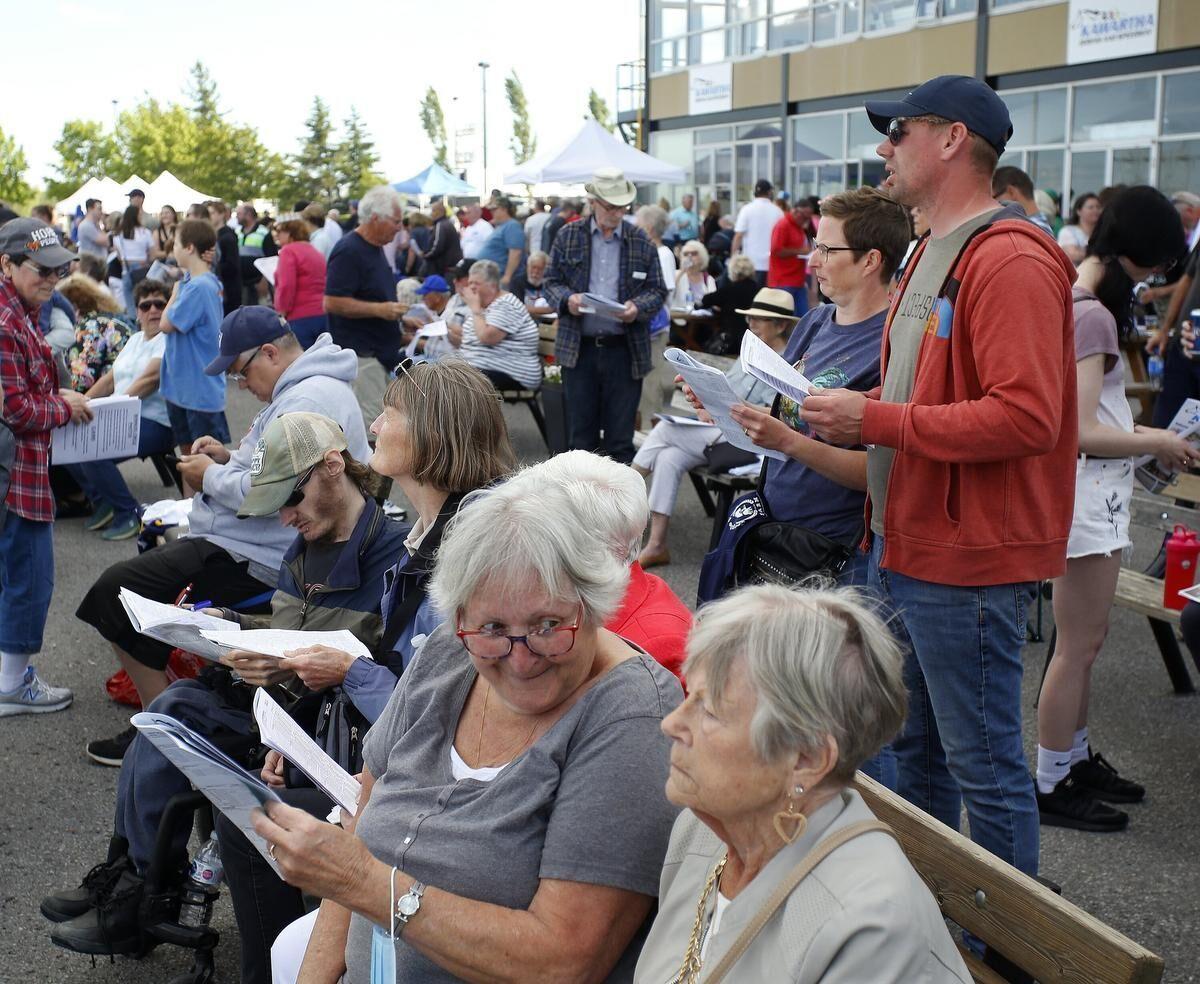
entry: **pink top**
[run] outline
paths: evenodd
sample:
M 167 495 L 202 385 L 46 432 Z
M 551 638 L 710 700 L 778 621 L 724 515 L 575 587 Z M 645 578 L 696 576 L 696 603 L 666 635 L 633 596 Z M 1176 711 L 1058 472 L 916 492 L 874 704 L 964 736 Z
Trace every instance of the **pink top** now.
M 326 272 L 326 262 L 322 253 L 308 242 L 298 241 L 283 246 L 279 252 L 279 261 L 275 276 L 275 309 L 289 320 L 299 319 L 322 315 Z

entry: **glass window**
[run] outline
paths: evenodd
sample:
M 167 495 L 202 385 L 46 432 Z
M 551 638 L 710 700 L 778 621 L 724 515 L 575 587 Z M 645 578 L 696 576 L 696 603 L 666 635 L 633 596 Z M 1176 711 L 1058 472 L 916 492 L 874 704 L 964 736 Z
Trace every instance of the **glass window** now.
M 725 61 L 727 57 L 727 31 L 722 29 L 704 33 L 692 39 L 697 49 L 694 55 L 694 63 L 707 64 Z
M 834 3 L 826 3 L 814 7 L 813 16 L 813 41 L 827 41 L 832 40 L 838 36 L 838 5 Z
M 811 42 L 812 23 L 808 0 L 776 0 L 774 8 L 778 15 L 772 18 L 768 45 L 773 49 L 804 45 Z M 778 13 L 784 10 L 789 10 L 784 13 Z
M 726 7 L 725 0 L 691 0 L 691 29 L 694 30 L 722 26 L 726 23 Z
M 1200 132 L 1200 72 L 1178 74 L 1164 76 L 1163 115 L 1162 130 L 1163 134 L 1174 134 Z
M 840 159 L 844 156 L 844 131 L 845 115 L 840 113 L 826 115 L 808 116 L 794 119 L 792 123 L 792 159 L 796 161 L 808 161 Z
M 883 160 L 877 157 L 871 159 L 864 159 L 859 162 L 858 186 L 877 187 L 883 182 L 885 174 Z
M 1034 144 L 1065 142 L 1065 123 L 1066 89 L 1042 91 L 1001 94 L 1008 107 L 1014 130 L 1012 141 L 1019 146 Z
M 771 141 L 772 164 L 770 177 L 774 185 L 778 188 L 782 188 L 784 184 L 784 166 L 783 141 L 780 139 Z
M 678 37 L 688 32 L 688 11 L 686 2 L 666 0 L 660 0 L 654 4 L 655 15 L 653 33 L 655 39 Z
M 915 6 L 913 0 L 866 0 L 866 17 L 865 30 L 872 31 L 899 29 L 912 26 L 915 20 Z
M 976 0 L 942 0 L 942 6 L 941 13 L 943 17 L 950 17 L 975 13 L 977 9 L 977 5 Z
M 1074 141 L 1093 142 L 1150 138 L 1156 134 L 1156 123 L 1154 119 L 1156 78 L 1150 77 L 1093 85 L 1079 86 L 1074 89 L 1074 119 L 1072 137 Z
M 1067 198 L 1073 202 L 1076 197 L 1085 193 L 1097 193 L 1105 186 L 1106 162 L 1106 151 L 1101 151 L 1072 153 L 1071 170 L 1071 189 Z
M 878 159 L 876 148 L 883 139 L 883 135 L 876 131 L 870 122 L 865 110 L 855 110 L 849 114 L 849 145 L 848 156 L 853 158 Z
M 755 182 L 754 161 L 754 144 L 739 144 L 736 148 L 736 175 L 737 195 L 738 201 L 747 201 L 752 197 L 751 192 Z
M 713 181 L 713 154 L 711 150 L 696 150 L 694 159 L 695 165 L 695 181 L 699 184 L 711 184 Z
M 694 134 L 694 142 L 698 145 L 702 145 L 728 142 L 732 140 L 732 128 L 728 127 L 715 127 L 696 130 Z
M 1138 147 L 1114 148 L 1113 153 L 1111 184 L 1141 185 L 1147 183 L 1149 179 L 1150 150 L 1148 146 Z
M 1188 189 L 1200 187 L 1200 140 L 1184 140 L 1180 141 L 1165 141 L 1160 144 L 1159 175 L 1158 186 L 1168 194 L 1180 189 Z
M 861 0 L 845 0 L 843 11 L 843 22 L 842 29 L 843 33 L 849 35 L 858 33 L 861 28 Z
M 730 0 L 728 7 L 728 23 L 742 22 L 763 17 L 767 12 L 767 5 L 765 0 Z
M 1052 190 L 1059 194 L 1063 186 L 1064 162 L 1065 155 L 1063 149 L 1055 150 L 1032 150 L 1027 152 L 1025 169 L 1037 189 Z
M 767 25 L 765 20 L 761 20 L 733 28 L 728 32 L 731 46 L 736 44 L 736 48 L 730 47 L 730 54 L 734 56 L 755 54 L 764 51 L 766 47 L 767 31 Z
M 782 130 L 776 121 L 764 122 L 738 126 L 735 131 L 737 140 L 752 139 L 777 138 L 782 136 Z
M 653 44 L 653 70 L 658 71 L 668 71 L 685 67 L 687 63 L 686 53 L 687 49 L 687 38 L 680 38 L 659 42 Z
M 656 131 L 650 134 L 650 153 L 656 158 L 681 167 L 687 172 L 683 183 L 690 185 L 693 181 L 693 140 L 691 130 L 675 130 L 673 131 Z
M 732 184 L 732 171 L 733 159 L 732 150 L 728 148 L 719 148 L 715 154 L 715 180 L 717 184 Z

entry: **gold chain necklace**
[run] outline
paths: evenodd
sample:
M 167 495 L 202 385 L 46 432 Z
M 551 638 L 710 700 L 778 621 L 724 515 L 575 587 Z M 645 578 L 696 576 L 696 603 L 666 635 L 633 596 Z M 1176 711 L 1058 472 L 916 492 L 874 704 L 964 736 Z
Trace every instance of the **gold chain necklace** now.
M 705 934 L 705 913 L 708 901 L 718 883 L 728 859 L 727 851 L 708 876 L 698 902 L 696 914 L 688 944 L 680 970 L 670 984 L 694 984 L 698 979 L 702 961 L 701 956 Z
M 489 684 L 486 689 L 475 756 L 476 768 L 483 768 L 481 755 L 483 740 L 486 724 L 488 702 L 492 688 Z M 539 720 L 535 717 L 534 723 L 526 737 L 512 754 L 507 756 L 505 764 L 521 752 L 529 745 L 538 726 Z

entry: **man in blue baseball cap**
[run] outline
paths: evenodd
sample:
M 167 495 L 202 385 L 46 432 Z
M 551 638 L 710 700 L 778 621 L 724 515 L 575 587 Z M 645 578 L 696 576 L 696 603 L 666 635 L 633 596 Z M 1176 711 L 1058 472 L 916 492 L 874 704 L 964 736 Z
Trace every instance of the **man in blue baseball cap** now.
M 439 275 L 431 275 L 426 277 L 422 283 L 414 292 L 422 298 L 421 303 L 411 306 L 401 320 L 406 335 L 411 332 L 416 333 L 405 347 L 406 356 L 414 358 L 423 357 L 430 362 L 456 351 L 445 335 L 420 336 L 420 329 L 443 319 L 452 291 L 445 278 Z
M 914 251 L 885 326 L 881 388 L 866 394 L 843 389 L 817 391 L 804 402 L 802 417 L 829 444 L 867 446 L 869 578 L 896 613 L 911 642 L 906 673 L 913 711 L 896 743 L 900 794 L 956 830 L 965 800 L 973 841 L 1027 873 L 1038 871 L 1039 808 L 1022 745 L 1020 702 L 1025 615 L 1036 582 L 1064 573 L 1077 454 L 1076 386 L 1072 304 L 1073 263 L 1017 208 L 999 208 L 991 195 L 991 176 L 1013 130 L 1006 106 L 984 82 L 962 76 L 940 76 L 917 87 L 900 100 L 867 102 L 868 118 L 885 137 L 877 149 L 885 164 L 884 191 L 905 206 L 919 206 L 931 229 Z

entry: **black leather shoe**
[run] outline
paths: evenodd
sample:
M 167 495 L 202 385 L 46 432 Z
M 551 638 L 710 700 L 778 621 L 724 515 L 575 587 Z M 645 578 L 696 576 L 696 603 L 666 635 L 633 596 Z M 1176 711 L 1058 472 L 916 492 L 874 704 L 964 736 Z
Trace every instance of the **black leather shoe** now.
M 123 856 L 114 861 L 109 861 L 96 865 L 86 874 L 78 887 L 51 894 L 42 900 L 40 910 L 44 917 L 56 923 L 68 921 L 84 914 L 105 899 L 119 880 L 122 872 L 130 868 L 131 863 L 127 857 Z
M 143 896 L 144 880 L 129 867 L 123 871 L 107 897 L 81 915 L 64 922 L 59 922 L 51 933 L 51 941 L 61 947 L 82 953 L 97 955 L 131 955 L 140 953 L 144 949 L 139 912 Z
M 1068 775 L 1049 793 L 1036 792 L 1040 824 L 1097 832 L 1116 832 L 1126 829 L 1129 815 L 1095 798 L 1075 782 L 1072 776 Z
M 1071 768 L 1070 777 L 1080 787 L 1096 799 L 1112 803 L 1138 803 L 1144 801 L 1146 790 L 1142 785 L 1121 777 L 1113 766 L 1097 752 L 1091 751 L 1088 759 L 1078 762 Z

